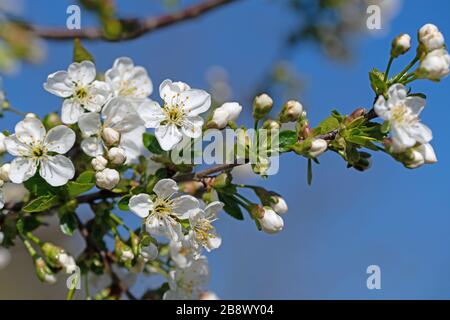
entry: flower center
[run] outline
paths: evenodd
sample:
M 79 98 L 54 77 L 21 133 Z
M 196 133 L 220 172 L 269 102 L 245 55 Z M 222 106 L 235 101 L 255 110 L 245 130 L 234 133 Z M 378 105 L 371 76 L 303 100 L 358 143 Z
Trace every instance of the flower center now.
M 152 213 L 153 214 L 160 218 L 166 217 L 172 215 L 173 211 L 172 209 L 173 207 L 173 201 L 169 199 L 165 199 L 157 198 L 155 201 Z
M 168 124 L 173 124 L 180 127 L 182 124 L 185 114 L 184 109 L 180 107 L 177 105 L 166 105 L 163 107 L 163 111 L 166 117 L 166 120 Z
M 417 117 L 411 114 L 408 108 L 402 103 L 400 103 L 392 108 L 392 121 L 395 122 L 399 123 L 412 122 L 417 119 Z
M 35 146 L 32 150 L 32 156 L 36 158 L 40 158 L 45 155 L 47 150 L 42 146 Z
M 215 238 L 215 235 L 211 232 L 215 229 L 212 225 L 212 221 L 213 223 L 216 219 L 213 217 L 215 216 L 211 216 L 200 220 L 194 228 L 193 228 L 195 232 L 195 236 L 198 241 L 202 243 L 206 243 L 210 238 Z
M 120 86 L 119 95 L 122 96 L 128 96 L 135 95 L 138 87 L 130 85 L 128 81 L 123 81 Z
M 80 100 L 84 100 L 87 97 L 88 93 L 86 89 L 82 87 L 80 88 L 78 88 L 75 93 L 76 97 Z

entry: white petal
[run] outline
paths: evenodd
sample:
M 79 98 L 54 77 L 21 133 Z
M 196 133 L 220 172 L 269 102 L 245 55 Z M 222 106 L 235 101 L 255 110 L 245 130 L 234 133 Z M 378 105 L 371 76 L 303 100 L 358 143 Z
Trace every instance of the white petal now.
M 126 160 L 125 164 L 137 163 L 139 156 L 145 152 L 145 148 L 143 142 L 143 134 L 145 131 L 145 127 L 141 126 L 132 131 L 122 134 L 119 146 L 125 151 L 126 155 Z
M 189 195 L 184 195 L 174 199 L 173 207 L 173 211 L 175 215 L 182 219 L 186 219 L 190 217 L 194 212 L 199 211 L 199 204 L 198 200 L 194 197 Z
M 157 102 L 148 99 L 138 106 L 137 111 L 142 120 L 145 122 L 145 128 L 156 128 L 166 117 L 164 114 L 163 110 Z
M 374 105 L 374 109 L 377 115 L 381 118 L 385 120 L 389 120 L 390 118 L 390 112 L 389 114 L 390 109 L 385 99 L 381 94 L 376 101 Z
M 166 199 L 170 197 L 179 190 L 177 184 L 174 180 L 170 179 L 160 179 L 155 185 L 153 189 L 153 191 L 159 198 Z
M 68 69 L 68 74 L 71 80 L 78 83 L 78 84 L 83 86 L 89 84 L 95 80 L 96 74 L 95 65 L 90 61 L 85 60 L 80 63 L 75 62 L 71 64 Z
M 83 107 L 87 110 L 91 112 L 100 112 L 103 106 L 107 102 L 110 97 L 111 93 L 111 89 L 109 85 L 105 82 L 101 81 L 95 81 L 88 87 L 88 98 L 84 102 Z
M 101 124 L 100 115 L 97 113 L 92 112 L 90 113 L 85 113 L 80 116 L 78 120 L 78 125 L 80 129 L 83 134 L 89 136 L 98 134 L 101 128 Z
M 426 104 L 426 100 L 424 99 L 425 98 L 412 96 L 413 97 L 407 97 L 404 102 L 406 106 L 410 109 L 413 114 L 418 115 L 419 115 L 425 106 Z
M 407 90 L 405 86 L 401 84 L 393 84 L 388 90 L 388 98 L 389 102 L 393 105 L 397 105 L 399 101 L 400 101 L 404 100 L 407 96 L 408 91 Z
M 211 97 L 206 91 L 197 89 L 191 89 L 181 93 L 179 99 L 180 102 L 183 103 L 185 110 L 189 116 L 195 116 L 206 111 L 210 108 L 211 104 Z
M 178 241 L 182 236 L 182 230 L 180 224 L 174 220 L 169 218 L 164 219 L 159 219 L 154 216 L 149 216 L 146 221 L 146 230 L 153 236 L 158 236 L 163 235 L 174 241 Z
M 69 99 L 64 100 L 63 105 L 61 112 L 61 119 L 63 123 L 68 124 L 73 124 L 77 122 L 79 118 L 84 112 L 84 110 L 80 103 L 75 100 L 71 98 Z
M 416 144 L 416 140 L 412 138 L 411 137 L 404 127 L 398 126 L 393 125 L 391 129 L 392 137 L 396 146 L 397 151 L 402 151 L 405 149 L 412 147 Z
M 155 133 L 155 135 L 160 145 L 163 150 L 168 151 L 170 150 L 182 140 L 182 135 L 178 128 L 174 125 L 164 125 L 156 128 Z
M 31 147 L 29 145 L 22 142 L 18 139 L 16 135 L 12 135 L 5 138 L 4 141 L 5 146 L 8 153 L 14 156 L 26 156 L 30 155 L 31 151 Z
M 15 125 L 15 134 L 18 139 L 22 142 L 27 144 L 36 143 L 41 143 L 45 137 L 46 131 L 42 123 L 39 119 L 35 118 L 26 118 Z
M 207 216 L 208 215 L 216 215 L 223 209 L 224 205 L 222 202 L 218 201 L 214 201 L 207 205 L 204 210 Z
M 49 130 L 45 139 L 45 144 L 48 150 L 54 152 L 61 154 L 67 153 L 73 146 L 76 140 L 76 136 L 73 130 L 63 125 L 59 125 Z
M 139 195 L 132 196 L 129 201 L 129 207 L 131 211 L 140 217 L 143 218 L 147 217 L 152 209 L 153 209 L 153 203 L 149 195 L 147 194 L 137 194 Z
M 73 164 L 71 160 L 66 157 L 62 155 L 57 155 L 55 156 L 48 156 L 47 159 L 42 159 L 40 163 L 40 167 L 39 172 L 41 177 L 45 179 L 50 185 L 55 186 L 61 186 L 65 184 L 74 177 L 75 169 Z
M 165 79 L 161 84 L 159 88 L 160 96 L 165 102 L 170 103 L 174 97 L 178 94 L 182 92 L 190 89 L 189 85 L 183 82 L 171 82 L 173 81 L 169 79 Z
M 9 173 L 9 177 L 12 182 L 17 183 L 21 183 L 27 180 L 32 177 L 36 173 L 37 167 L 37 162 L 32 159 L 19 157 L 14 159 L 11 163 L 11 165 Z
M 108 127 L 113 129 L 121 133 L 128 132 L 134 130 L 136 127 L 144 124 L 144 122 L 139 116 L 135 109 L 136 109 L 136 101 L 121 97 L 117 97 L 110 100 L 105 106 L 102 111 L 102 116 L 105 120 L 104 123 L 104 127 Z
M 214 234 L 214 237 L 209 237 L 208 239 L 207 246 L 207 250 L 211 250 L 219 248 L 222 242 L 220 235 L 216 234 Z
M 429 144 L 423 144 L 416 148 L 423 156 L 425 161 L 425 163 L 430 164 L 435 163 L 438 161 L 432 145 L 428 143 Z
M 82 140 L 81 145 L 82 150 L 88 155 L 92 157 L 103 155 L 103 145 L 101 139 L 98 138 L 93 136 L 94 137 L 89 137 Z
M 432 131 L 425 125 L 419 122 L 418 122 L 414 124 L 408 129 L 408 134 L 418 142 L 422 144 L 425 144 L 431 141 L 433 136 L 432 135 Z
M 63 98 L 67 98 L 73 95 L 74 91 L 74 86 L 68 77 L 68 73 L 65 71 L 58 71 L 48 76 L 47 81 L 44 85 L 44 89 L 51 93 Z
M 202 117 L 198 116 L 192 116 L 185 118 L 184 122 L 183 120 L 182 132 L 187 136 L 194 139 L 200 137 L 202 133 L 202 127 L 204 123 L 204 121 Z

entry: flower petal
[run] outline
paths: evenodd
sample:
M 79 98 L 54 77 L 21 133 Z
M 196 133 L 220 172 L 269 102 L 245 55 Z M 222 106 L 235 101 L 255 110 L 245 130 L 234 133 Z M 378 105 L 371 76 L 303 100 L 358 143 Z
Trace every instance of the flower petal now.
M 174 194 L 179 191 L 177 184 L 174 180 L 170 179 L 160 179 L 155 185 L 153 189 L 153 191 L 159 198 L 166 199 L 170 197 Z
M 88 85 L 95 80 L 96 74 L 95 64 L 90 61 L 85 60 L 80 63 L 75 62 L 70 65 L 68 69 L 68 75 L 71 80 L 77 83 L 82 86 Z
M 182 140 L 182 135 L 178 128 L 174 125 L 162 125 L 164 126 L 160 126 L 155 129 L 155 135 L 160 145 L 163 150 L 168 151 L 170 150 Z
M 223 209 L 224 205 L 222 202 L 218 201 L 214 201 L 207 205 L 204 210 L 207 216 L 212 215 L 216 215 Z
M 405 100 L 407 96 L 408 92 L 406 88 L 403 84 L 395 84 L 388 88 L 388 100 L 391 105 L 396 105 L 401 101 Z
M 389 120 L 390 118 L 390 112 L 389 114 L 390 109 L 385 99 L 381 94 L 377 99 L 374 105 L 374 109 L 377 115 L 384 120 Z
M 171 82 L 173 81 L 169 79 L 165 79 L 161 84 L 159 88 L 160 96 L 166 103 L 170 103 L 176 96 L 178 94 L 186 90 L 190 90 L 190 86 L 183 82 Z
M 92 112 L 90 113 L 85 113 L 80 116 L 78 120 L 78 125 L 82 133 L 87 136 L 90 136 L 98 134 L 101 129 L 101 122 L 100 115 L 97 113 Z
M 30 144 L 39 143 L 43 141 L 45 137 L 46 131 L 42 123 L 39 119 L 35 118 L 25 118 L 25 119 L 17 123 L 15 127 L 15 134 L 18 139 L 23 143 Z
M 61 112 L 61 119 L 63 123 L 68 124 L 73 124 L 77 122 L 79 118 L 84 112 L 84 110 L 80 103 L 78 102 L 74 99 L 71 98 L 69 99 L 64 100 Z
M 90 155 L 88 156 L 95 157 L 101 155 L 103 155 L 103 145 L 101 140 L 97 137 L 93 136 L 94 137 L 89 137 L 82 140 L 81 145 L 81 147 L 85 154 Z
M 110 100 L 105 106 L 102 111 L 102 116 L 105 120 L 104 123 L 104 127 L 108 127 L 116 130 L 121 133 L 128 132 L 134 130 L 138 126 L 144 125 L 144 121 L 141 119 L 136 111 L 136 101 L 121 97 L 117 97 Z
M 37 165 L 36 161 L 30 158 L 25 158 L 19 157 L 14 159 L 11 163 L 10 171 L 9 172 L 9 177 L 12 182 L 17 183 L 21 183 L 31 178 L 35 174 L 37 169 Z
M 173 206 L 173 211 L 175 215 L 182 219 L 186 219 L 190 217 L 194 212 L 199 211 L 199 204 L 198 200 L 194 197 L 189 195 L 184 195 L 174 199 Z
M 146 230 L 153 236 L 160 236 L 162 235 L 168 237 L 170 240 L 177 241 L 181 238 L 182 234 L 181 224 L 173 219 L 169 218 L 164 218 L 160 219 L 154 215 L 150 215 L 146 220 Z
M 425 98 L 412 96 L 413 97 L 407 97 L 404 102 L 405 104 L 410 110 L 413 114 L 418 115 L 419 115 L 425 106 L 426 104 L 426 100 L 424 99 Z
M 431 141 L 433 137 L 431 129 L 430 129 L 425 125 L 419 122 L 418 122 L 414 124 L 408 129 L 408 132 L 412 138 L 413 138 L 418 142 L 422 144 L 425 144 Z
M 55 156 L 48 156 L 47 159 L 41 159 L 39 173 L 41 177 L 47 181 L 50 185 L 55 186 L 61 186 L 65 184 L 74 177 L 75 171 L 74 165 L 71 160 L 66 157 L 62 155 L 57 155 Z
M 143 134 L 145 131 L 145 127 L 141 126 L 132 131 L 122 134 L 119 146 L 125 151 L 126 155 L 126 160 L 125 164 L 136 163 L 140 155 L 141 155 L 145 152 L 145 148 L 143 142 Z
M 129 201 L 129 207 L 131 211 L 137 215 L 142 218 L 144 218 L 148 216 L 151 210 L 153 210 L 153 203 L 149 195 L 141 193 L 141 194 L 136 195 L 131 197 Z
M 55 152 L 60 154 L 64 154 L 68 152 L 73 146 L 76 140 L 76 136 L 73 130 L 63 125 L 59 125 L 49 130 L 45 139 L 45 144 L 49 152 L 50 151 Z
M 395 146 L 395 152 L 399 152 L 411 147 L 412 147 L 416 144 L 416 140 L 412 138 L 406 128 L 402 126 L 399 126 L 393 125 L 391 129 L 392 136 Z
M 202 127 L 204 123 L 204 121 L 202 117 L 198 116 L 189 116 L 191 117 L 186 117 L 184 121 L 183 120 L 182 132 L 187 136 L 194 139 L 200 137 L 202 133 Z
M 43 85 L 45 90 L 53 94 L 63 98 L 67 98 L 73 95 L 74 89 L 74 85 L 70 80 L 66 71 L 58 71 L 48 76 L 47 81 Z
M 156 128 L 166 117 L 163 110 L 157 102 L 147 99 L 143 103 L 138 106 L 137 111 L 142 120 L 145 122 L 145 128 Z
M 197 89 L 191 89 L 180 93 L 179 100 L 180 104 L 183 104 L 186 112 L 189 116 L 195 116 L 206 111 L 210 108 L 211 104 L 211 97 L 206 91 Z
M 100 112 L 102 107 L 108 100 L 111 94 L 111 89 L 109 85 L 105 82 L 101 81 L 95 81 L 88 87 L 88 99 L 84 102 L 83 107 L 87 110 L 91 112 Z
M 31 151 L 31 147 L 29 145 L 22 142 L 18 139 L 16 135 L 10 135 L 12 136 L 5 137 L 4 142 L 6 149 L 8 153 L 14 156 L 26 156 L 30 155 Z

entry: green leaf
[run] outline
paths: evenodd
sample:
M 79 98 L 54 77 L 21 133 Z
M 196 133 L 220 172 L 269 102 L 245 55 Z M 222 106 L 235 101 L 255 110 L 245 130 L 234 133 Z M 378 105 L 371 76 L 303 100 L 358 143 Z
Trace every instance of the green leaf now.
M 128 204 L 130 199 L 132 195 L 125 195 L 119 200 L 118 204 L 118 208 L 121 210 L 126 211 L 130 211 L 129 206 Z
M 335 118 L 337 117 L 332 116 L 328 118 L 327 118 L 320 123 L 315 129 L 314 127 L 313 133 L 315 136 L 325 134 L 334 130 L 338 129 L 340 124 L 338 119 Z
M 41 196 L 33 200 L 26 205 L 23 209 L 24 212 L 41 212 L 46 210 L 52 207 L 58 203 L 59 197 L 55 195 L 44 195 L 46 196 Z
M 61 188 L 57 188 L 50 185 L 37 173 L 31 178 L 24 182 L 25 187 L 28 189 L 33 196 L 54 195 L 55 195 L 60 192 Z
M 66 211 L 62 212 L 61 211 L 59 215 L 60 223 L 60 228 L 61 230 L 65 235 L 72 236 L 74 233 L 78 228 L 78 221 L 76 217 L 74 212 Z
M 287 131 L 282 131 L 279 135 L 279 151 L 282 152 L 286 152 L 290 150 L 290 146 L 294 145 L 297 141 L 298 137 L 296 131 L 290 130 L 285 130 Z
M 378 95 L 384 95 L 387 89 L 386 84 L 384 81 L 384 73 L 381 72 L 375 68 L 369 72 L 369 78 L 371 86 L 374 92 Z
M 86 60 L 89 61 L 94 62 L 94 58 L 93 57 L 84 47 L 79 39 L 75 39 L 74 41 L 73 56 L 73 61 L 78 63 Z
M 148 150 L 154 154 L 162 154 L 164 151 L 160 146 L 156 138 L 153 134 L 148 133 L 144 133 L 143 137 L 143 141 L 144 145 Z
M 81 183 L 77 182 L 69 181 L 67 185 L 67 187 L 69 194 L 71 197 L 75 197 L 83 193 L 88 191 L 94 187 L 95 185 L 95 183 Z
M 84 172 L 80 174 L 76 180 L 76 182 L 81 183 L 95 183 L 95 172 L 90 170 L 86 171 L 84 171 Z
M 31 232 L 38 228 L 41 224 L 41 221 L 34 215 L 30 216 L 28 216 L 18 219 L 17 224 L 17 230 L 18 230 L 20 234 L 24 234 L 28 232 Z
M 224 203 L 224 207 L 223 210 L 231 216 L 238 220 L 243 220 L 244 218 L 241 209 L 234 198 L 235 197 L 222 193 L 218 193 L 219 200 Z

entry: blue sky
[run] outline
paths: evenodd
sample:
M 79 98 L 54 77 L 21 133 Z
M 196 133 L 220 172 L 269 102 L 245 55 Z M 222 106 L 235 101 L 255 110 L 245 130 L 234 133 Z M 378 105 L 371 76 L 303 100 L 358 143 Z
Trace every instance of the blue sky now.
M 346 168 L 344 162 L 332 153 L 322 157 L 320 166 L 315 166 L 313 186 L 306 185 L 306 160 L 288 154 L 282 159 L 279 174 L 266 181 L 255 180 L 282 194 L 288 202 L 290 210 L 285 217 L 285 230 L 277 235 L 268 235 L 258 232 L 250 219 L 240 222 L 224 215 L 217 225 L 223 237 L 223 246 L 209 255 L 212 274 L 210 288 L 223 298 L 241 298 L 330 299 L 429 298 L 446 299 L 450 297 L 450 170 L 450 157 L 448 125 L 450 113 L 449 79 L 436 84 L 424 81 L 413 84 L 415 91 L 424 91 L 429 98 L 422 119 L 434 130 L 433 144 L 440 161 L 435 165 L 409 171 L 383 154 L 375 154 L 372 168 L 363 174 Z M 295 22 L 294 17 L 273 1 L 245 0 L 216 11 L 195 21 L 168 28 L 127 43 L 86 43 L 87 48 L 95 55 L 99 70 L 108 68 L 116 58 L 123 55 L 132 57 L 136 63 L 146 67 L 156 85 L 166 78 L 183 80 L 197 87 L 206 87 L 205 72 L 211 66 L 220 65 L 228 71 L 235 99 L 250 109 L 251 96 L 281 46 L 280 40 Z M 293 64 L 306 80 L 306 89 L 299 98 L 307 108 L 312 124 L 316 124 L 335 108 L 345 114 L 360 106 L 370 108 L 373 97 L 366 74 L 373 66 L 384 70 L 392 38 L 402 32 L 410 33 L 413 37 L 420 26 L 433 21 L 450 40 L 450 2 L 442 0 L 404 0 L 401 10 L 381 36 L 362 36 L 354 41 L 354 60 L 344 64 L 328 60 L 315 45 L 301 44 L 293 54 Z M 11 101 L 20 109 L 41 114 L 60 109 L 60 100 L 44 91 L 41 86 L 49 73 L 66 68 L 71 59 L 72 49 L 70 42 L 50 42 L 47 48 L 47 59 L 39 65 L 24 65 L 18 74 L 4 78 L 4 86 Z M 37 23 L 54 25 L 65 25 L 65 10 L 70 1 L 26 1 L 25 15 Z M 118 1 L 121 9 L 129 16 L 163 10 L 150 2 Z M 373 264 L 380 265 L 382 274 L 382 290 L 368 290 L 366 286 L 366 267 Z M 18 118 L 13 116 L 0 120 L 3 129 L 11 129 Z M 88 25 L 93 19 L 83 16 L 82 25 Z M 401 58 L 398 67 L 409 61 Z

